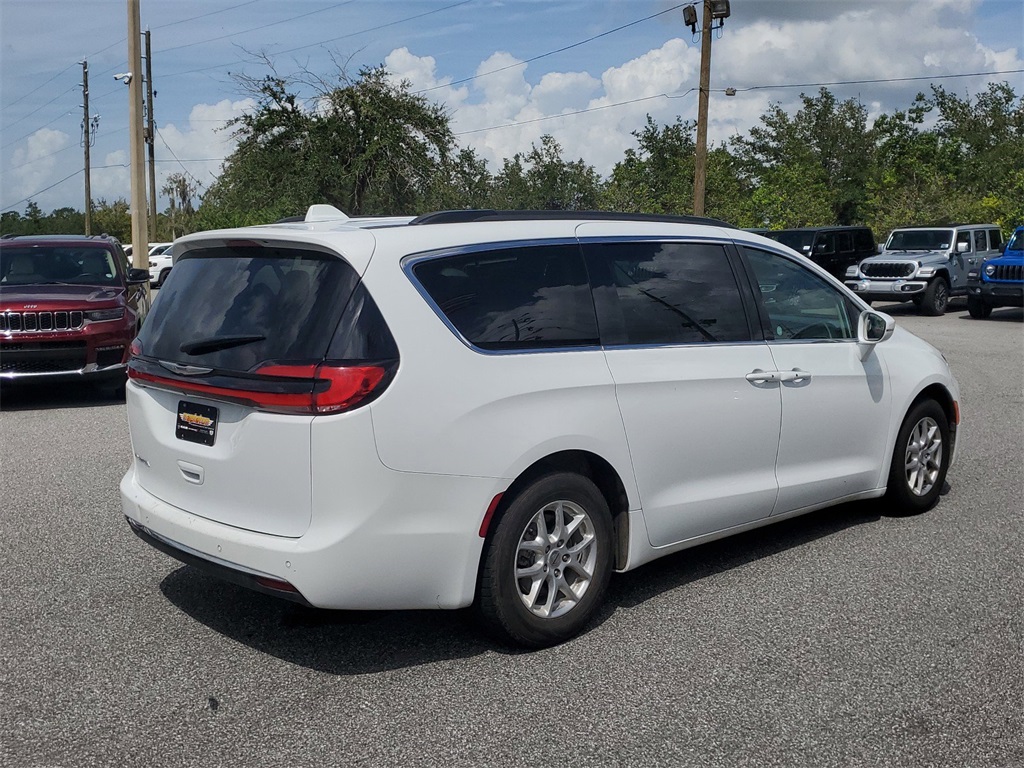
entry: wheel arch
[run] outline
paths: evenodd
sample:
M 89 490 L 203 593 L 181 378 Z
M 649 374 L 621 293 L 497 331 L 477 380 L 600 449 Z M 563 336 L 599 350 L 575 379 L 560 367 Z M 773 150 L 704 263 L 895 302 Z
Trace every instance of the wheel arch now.
M 619 569 L 627 562 L 629 547 L 629 500 L 625 485 L 618 471 L 607 460 L 593 452 L 585 450 L 562 450 L 543 457 L 525 468 L 505 490 L 493 514 L 488 526 L 478 565 L 478 578 L 488 545 L 493 537 L 497 522 L 520 492 L 541 476 L 558 472 L 569 472 L 586 477 L 593 482 L 608 503 L 613 525 L 614 555 L 613 568 Z

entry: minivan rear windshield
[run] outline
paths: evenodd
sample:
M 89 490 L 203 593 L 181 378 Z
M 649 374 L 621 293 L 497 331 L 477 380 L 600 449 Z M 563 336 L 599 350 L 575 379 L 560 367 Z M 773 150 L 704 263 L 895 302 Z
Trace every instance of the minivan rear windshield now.
M 166 285 L 160 292 L 138 338 L 144 357 L 225 371 L 251 371 L 268 361 L 306 363 L 323 360 L 344 308 L 360 278 L 344 260 L 328 254 L 296 248 L 246 246 L 239 248 L 217 247 L 192 250 L 180 256 Z

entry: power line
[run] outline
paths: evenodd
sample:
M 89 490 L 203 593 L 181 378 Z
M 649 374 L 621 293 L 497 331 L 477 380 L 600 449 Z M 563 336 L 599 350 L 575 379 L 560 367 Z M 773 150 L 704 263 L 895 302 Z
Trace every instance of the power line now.
M 84 169 L 80 168 L 62 179 L 41 190 L 38 191 L 16 202 L 9 205 L 3 206 L 0 210 L 8 211 L 12 209 L 16 206 L 28 201 L 37 196 L 55 187 L 80 174 L 84 173 Z
M 473 2 L 473 0 L 459 0 L 461 1 L 429 11 L 376 26 L 370 27 L 330 39 L 276 52 L 276 55 L 290 53 L 307 48 L 313 47 L 375 31 L 400 24 L 434 14 Z M 237 60 L 184 71 L 166 73 L 162 75 L 164 78 L 198 73 L 231 66 L 237 63 Z
M 888 78 L 793 84 L 761 85 L 744 88 L 737 88 L 736 92 L 746 92 L 760 90 L 791 88 L 822 87 L 837 85 L 878 84 L 930 80 L 928 81 L 973 77 L 1023 73 L 1024 69 L 1015 69 L 984 72 L 965 73 L 897 78 Z M 518 126 L 588 113 L 663 97 L 670 99 L 681 98 L 696 90 L 692 88 L 680 94 L 668 94 L 664 93 L 573 111 L 492 126 L 454 133 L 455 136 L 460 136 Z M 715 89 L 716 92 L 723 92 L 727 89 Z
M 238 4 L 217 10 L 169 23 L 152 28 L 155 29 L 162 29 L 215 15 L 253 4 L 262 0 L 249 0 Z
M 515 63 L 469 77 L 414 92 L 420 94 L 443 88 L 454 86 L 527 64 L 583 45 L 598 39 L 669 13 L 682 7 L 689 3 L 681 3 L 665 10 L 614 28 L 577 42 Z
M 185 173 L 187 175 L 201 188 L 204 186 L 202 182 L 193 175 L 176 155 L 170 147 L 160 132 L 159 128 L 156 128 L 156 134 L 160 137 L 161 141 Z
M 210 42 L 221 40 L 250 32 L 264 29 L 300 19 L 309 16 L 317 14 L 343 6 L 350 4 L 355 0 L 345 0 L 345 2 L 340 2 L 330 6 L 265 24 L 263 25 L 207 39 L 162 49 L 154 52 L 157 53 L 164 53 Z

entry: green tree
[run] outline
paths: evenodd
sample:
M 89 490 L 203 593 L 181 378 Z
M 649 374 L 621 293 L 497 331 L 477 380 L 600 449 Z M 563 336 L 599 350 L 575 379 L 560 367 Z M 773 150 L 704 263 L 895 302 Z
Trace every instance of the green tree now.
M 120 198 L 108 204 L 103 198 L 95 202 L 92 217 L 93 230 L 98 233 L 105 233 L 114 237 L 123 243 L 130 243 L 132 235 L 132 224 L 129 204 L 125 199 Z
M 232 224 L 256 223 L 301 213 L 312 203 L 329 203 L 352 215 L 405 213 L 416 209 L 454 145 L 448 116 L 442 107 L 410 92 L 409 82 L 393 83 L 384 67 L 362 69 L 353 81 L 342 71 L 332 84 L 310 75 L 302 82 L 273 75 L 249 83 L 259 99 L 255 110 L 233 122 L 239 145 L 225 163 L 224 171 L 202 200 L 200 224 L 225 220 Z M 297 92 L 303 87 L 311 88 L 314 94 L 304 101 Z
M 679 117 L 671 124 L 659 126 L 648 113 L 645 128 L 632 134 L 638 141 L 638 149 L 627 149 L 623 160 L 615 165 L 605 191 L 605 203 L 609 208 L 620 211 L 665 214 L 687 214 L 693 211 L 694 161 L 696 146 L 693 136 L 695 126 L 694 122 L 685 122 Z
M 765 225 L 775 228 L 820 224 L 852 224 L 864 219 L 865 187 L 873 150 L 866 124 L 866 109 L 853 99 L 839 103 L 831 92 L 822 87 L 817 97 L 801 96 L 803 107 L 792 117 L 777 104 L 773 105 L 748 135 L 734 140 L 744 179 L 754 188 L 754 207 Z
M 596 170 L 582 159 L 567 161 L 563 159 L 561 146 L 551 135 L 543 135 L 539 146 L 534 144 L 526 155 L 517 153 L 510 159 L 506 158 L 502 168 L 494 178 L 492 204 L 494 208 L 550 210 L 591 210 L 599 207 L 602 194 L 602 180 Z
M 192 201 L 198 195 L 198 186 L 191 177 L 187 176 L 183 173 L 169 174 L 160 192 L 169 199 L 169 207 L 159 222 L 158 231 L 162 232 L 162 236 L 171 240 L 194 231 L 195 208 Z

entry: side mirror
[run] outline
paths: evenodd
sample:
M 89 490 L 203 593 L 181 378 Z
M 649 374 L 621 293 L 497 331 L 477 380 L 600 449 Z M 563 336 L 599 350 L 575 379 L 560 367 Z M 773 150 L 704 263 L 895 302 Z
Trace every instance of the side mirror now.
M 137 268 L 132 268 L 128 270 L 127 279 L 127 283 L 130 285 L 136 285 L 148 283 L 150 279 L 149 270 Z
M 957 242 L 956 247 L 956 253 L 965 253 L 970 251 L 970 243 L 966 242 Z
M 862 357 L 866 356 L 873 346 L 889 339 L 893 335 L 895 328 L 895 320 L 891 316 L 871 310 L 866 310 L 860 313 L 858 321 L 858 341 L 864 349 Z

